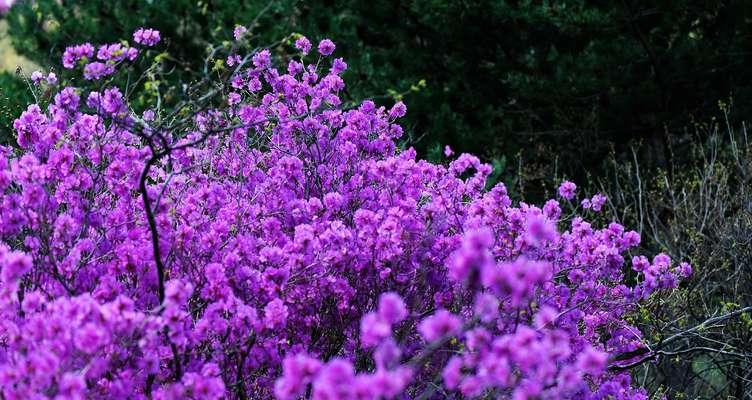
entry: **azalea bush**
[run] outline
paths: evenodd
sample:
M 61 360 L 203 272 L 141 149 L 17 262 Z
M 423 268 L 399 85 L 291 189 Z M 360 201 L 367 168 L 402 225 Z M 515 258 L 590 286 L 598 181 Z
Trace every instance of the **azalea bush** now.
M 432 163 L 417 158 L 414 149 L 397 146 L 406 107 L 401 101 L 386 109 L 366 100 L 351 108 L 342 104 L 344 60 L 336 57 L 336 44 L 327 38 L 316 44 L 301 36 L 294 37 L 294 56 L 278 68 L 269 49 L 250 49 L 241 44 L 246 29 L 238 27 L 225 59 L 230 70 L 185 86 L 183 95 L 172 103 L 158 96 L 152 107 L 134 111 L 128 99 L 138 95 L 130 67 L 157 54 L 162 38 L 158 31 L 140 28 L 129 42 L 72 45 L 64 51 L 61 74 L 39 73 L 32 78 L 37 98 L 14 122 L 17 145 L 0 149 L 0 393 L 4 399 L 52 398 L 257 399 L 514 398 L 646 399 L 648 394 L 632 382 L 629 369 L 655 357 L 659 349 L 630 321 L 629 314 L 655 294 L 674 289 L 693 269 L 660 253 L 652 259 L 632 253 L 641 237 L 616 222 L 601 226 L 587 221 L 602 212 L 607 197 L 578 198 L 575 183 L 563 182 L 557 197 L 540 206 L 512 203 L 503 184 L 485 188 L 492 168 L 470 154 L 455 155 L 447 147 L 444 162 Z M 130 82 L 121 88 L 111 82 Z

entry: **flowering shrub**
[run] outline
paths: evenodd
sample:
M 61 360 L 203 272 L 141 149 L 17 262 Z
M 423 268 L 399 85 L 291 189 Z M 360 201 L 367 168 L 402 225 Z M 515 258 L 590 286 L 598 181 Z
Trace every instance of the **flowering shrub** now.
M 646 398 L 644 391 L 631 386 L 628 364 L 645 355 L 642 334 L 626 320 L 626 314 L 655 291 L 674 288 L 690 266 L 673 267 L 667 256 L 633 258 L 633 272 L 624 268 L 626 253 L 640 242 L 639 235 L 615 223 L 601 229 L 565 211 L 575 208 L 576 187 L 567 181 L 560 191 L 565 203 L 550 199 L 543 207 L 511 203 L 503 184 L 484 190 L 491 167 L 464 153 L 444 165 L 431 164 L 394 144 L 403 132 L 397 121 L 407 110 L 401 102 L 388 109 L 367 101 L 350 110 L 340 107 L 345 61 L 328 58 L 337 48 L 326 38 L 315 49 L 302 37 L 295 44 L 302 54 L 281 70 L 274 67 L 268 49 L 244 56 L 230 53 L 227 63 L 234 66 L 221 106 L 184 108 L 168 116 L 157 107 L 139 115 L 130 110 L 125 90 L 102 82 L 137 57 L 140 50 L 128 44 L 74 46 L 64 51 L 63 64 L 102 84 L 91 90 L 62 87 L 47 108 L 33 103 L 14 123 L 20 149 L 2 148 L 0 159 L 0 381 L 3 398 L 98 398 L 213 399 L 224 398 L 333 399 L 510 397 L 519 398 Z M 157 31 L 138 30 L 134 42 L 152 47 L 161 39 Z M 606 199 L 601 195 L 589 200 L 585 212 L 598 212 Z

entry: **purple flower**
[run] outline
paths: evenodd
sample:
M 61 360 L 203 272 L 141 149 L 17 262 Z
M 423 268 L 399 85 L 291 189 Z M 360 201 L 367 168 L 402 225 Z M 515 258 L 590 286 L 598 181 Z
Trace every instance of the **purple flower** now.
M 418 326 L 418 331 L 426 342 L 433 342 L 447 335 L 455 333 L 460 328 L 461 324 L 460 318 L 446 310 L 440 309 L 430 316 L 421 321 Z
M 360 328 L 360 341 L 363 347 L 367 348 L 372 347 L 380 343 L 384 339 L 391 335 L 391 326 L 389 322 L 376 313 L 368 313 L 361 319 Z
M 15 0 L 0 0 L 0 16 L 8 12 L 12 6 L 15 2 Z
M 600 376 L 606 368 L 608 356 L 606 353 L 597 350 L 591 347 L 589 347 L 580 353 L 577 359 L 576 365 L 582 372 L 595 376 Z
M 289 314 L 288 307 L 284 305 L 283 301 L 278 298 L 273 300 L 266 305 L 264 309 L 264 323 L 267 328 L 272 329 L 280 327 L 284 325 L 287 320 Z
M 680 277 L 684 278 L 688 278 L 692 275 L 693 271 L 693 270 L 690 264 L 686 262 L 681 262 L 677 268 L 677 273 Z
M 282 365 L 283 377 L 275 382 L 274 392 L 277 399 L 282 400 L 293 400 L 298 398 L 306 388 L 306 386 L 319 371 L 322 366 L 320 361 L 302 354 L 292 356 L 287 356 L 284 360 Z
M 355 385 L 355 373 L 354 368 L 351 363 L 341 359 L 334 359 L 327 364 L 319 373 L 313 384 L 313 399 L 343 399 L 356 398 L 354 393 Z
M 248 31 L 247 28 L 241 25 L 236 25 L 233 31 L 233 36 L 236 41 L 240 41 L 245 35 Z
M 232 71 L 227 100 L 193 112 L 181 123 L 151 124 L 159 110 L 135 89 L 136 106 L 115 81 L 104 86 L 83 82 L 81 88 L 49 86 L 51 102 L 30 105 L 12 124 L 19 148 L 0 147 L 0 315 L 4 315 L 0 384 L 18 398 L 33 398 L 41 393 L 62 398 L 131 397 L 220 399 L 237 397 L 238 392 L 281 399 L 406 398 L 441 375 L 440 397 L 468 397 L 497 394 L 520 398 L 644 398 L 644 391 L 632 384 L 628 374 L 608 370 L 608 356 L 632 352 L 646 337 L 627 315 L 655 292 L 671 290 L 692 273 L 689 264 L 674 265 L 667 255 L 633 258 L 634 279 L 622 270 L 629 250 L 639 244 L 639 235 L 614 222 L 603 227 L 580 216 L 563 216 L 558 200 L 549 199 L 539 206 L 513 202 L 503 184 L 485 190 L 492 168 L 470 153 L 437 165 L 419 158 L 415 150 L 398 145 L 404 129 L 395 121 L 407 112 L 401 101 L 388 109 L 368 100 L 353 108 L 342 101 L 344 60 L 334 59 L 330 66 L 293 59 L 278 67 L 267 50 Z M 84 44 L 66 49 L 63 61 L 91 80 L 105 76 L 138 54 L 137 49 L 120 42 L 96 47 Z M 156 267 L 151 227 L 145 216 L 141 188 L 152 202 L 164 271 Z M 606 199 L 597 195 L 586 200 L 589 208 L 602 209 Z M 191 95 L 176 92 L 175 105 L 190 100 Z M 142 32 L 138 40 L 152 42 L 155 35 Z M 239 56 L 232 53 L 226 63 L 239 66 Z M 310 43 L 298 39 L 300 51 L 310 51 Z M 322 54 L 335 50 L 322 40 Z M 575 193 L 563 185 L 562 199 Z M 153 164 L 153 154 L 170 154 Z M 182 368 L 176 377 L 175 353 Z
M 0 277 L 4 283 L 9 283 L 17 280 L 26 273 L 31 270 L 32 264 L 32 259 L 27 255 L 17 251 L 13 251 L 5 254 L 0 257 Z
M 342 58 L 337 58 L 332 62 L 332 66 L 330 72 L 332 74 L 338 75 L 345 71 L 348 67 L 348 66 Z
M 461 282 L 484 268 L 490 264 L 493 264 L 493 260 L 488 249 L 493 245 L 494 240 L 493 233 L 487 228 L 481 228 L 469 231 L 463 238 L 462 246 L 449 256 L 447 264 L 449 278 L 457 282 Z
M 228 95 L 228 104 L 231 105 L 235 105 L 241 102 L 241 96 L 239 93 L 233 92 Z
M 396 119 L 405 116 L 407 109 L 405 105 L 402 101 L 398 101 L 400 102 L 395 103 L 389 112 L 389 117 L 392 119 Z
M 39 85 L 44 78 L 41 72 L 42 71 L 35 71 L 31 74 L 30 78 L 32 82 L 36 85 Z
M 319 53 L 323 55 L 324 56 L 328 56 L 332 54 L 335 50 L 336 46 L 335 46 L 334 42 L 329 39 L 323 39 L 323 40 L 319 42 L 318 49 Z
M 558 315 L 558 311 L 552 307 L 546 306 L 542 306 L 539 310 L 534 319 L 534 323 L 537 329 L 549 329 L 553 328 Z
M 450 390 L 454 390 L 458 386 L 461 381 L 463 375 L 461 371 L 462 366 L 462 362 L 461 357 L 453 356 L 448 362 L 444 368 L 442 373 L 442 377 L 444 382 L 445 387 Z
M 295 48 L 299 50 L 300 50 L 303 55 L 307 55 L 309 53 L 312 46 L 310 41 L 304 36 L 299 37 L 295 42 Z
M 80 97 L 76 91 L 76 89 L 72 87 L 64 87 L 59 93 L 55 95 L 54 102 L 55 106 L 61 109 L 72 113 L 79 108 L 80 101 Z
M 46 81 L 48 85 L 56 85 L 58 81 L 58 79 L 55 73 L 54 72 L 50 72 L 46 78 Z
M 236 65 L 239 65 L 242 61 L 242 60 L 241 56 L 236 54 L 237 55 L 232 55 L 228 56 L 226 62 L 228 66 L 232 67 Z
M 563 181 L 558 188 L 558 192 L 559 196 L 567 200 L 571 200 L 575 197 L 577 186 L 573 182 L 567 181 Z
M 89 43 L 82 44 L 65 48 L 62 58 L 62 63 L 65 68 L 70 69 L 74 67 L 75 63 L 82 59 L 85 60 L 91 59 L 94 55 L 94 47 Z
M 378 314 L 381 318 L 390 324 L 395 324 L 400 322 L 407 317 L 408 312 L 404 302 L 398 294 L 394 293 L 384 293 L 379 297 Z
M 382 341 L 374 351 L 374 355 L 373 357 L 378 369 L 387 368 L 392 368 L 399 363 L 402 352 L 398 344 L 390 337 Z
M 81 398 L 81 399 L 85 397 L 86 389 L 86 383 L 84 374 L 80 373 L 67 373 L 63 375 L 58 392 L 58 397 L 73 399 Z
M 84 69 L 84 77 L 88 80 L 98 80 L 104 77 L 111 75 L 116 71 L 113 65 L 99 62 L 93 62 L 86 65 Z
M 107 339 L 107 335 L 104 328 L 94 323 L 88 323 L 76 330 L 75 345 L 77 349 L 87 354 L 92 354 L 98 351 L 102 346 L 106 344 Z
M 146 28 L 140 28 L 133 33 L 133 39 L 136 43 L 141 44 L 145 46 L 150 47 L 155 45 L 161 40 L 159 31 L 154 29 Z
M 555 240 L 557 233 L 556 226 L 543 215 L 527 215 L 525 222 L 525 238 L 527 242 L 535 246 L 540 245 Z
M 496 319 L 499 315 L 499 307 L 500 303 L 497 297 L 488 293 L 478 294 L 475 300 L 474 307 L 474 312 L 483 322 L 490 322 Z
M 270 67 L 271 63 L 270 53 L 268 49 L 265 49 L 255 54 L 252 58 L 252 61 L 255 67 L 259 69 L 264 69 Z
M 144 120 L 145 121 L 149 122 L 154 120 L 155 116 L 155 114 L 154 110 L 150 109 L 144 111 L 142 117 Z
M 592 210 L 596 212 L 599 212 L 605 204 L 607 200 L 606 196 L 600 193 L 599 193 L 595 195 L 594 195 L 591 200 L 590 202 Z

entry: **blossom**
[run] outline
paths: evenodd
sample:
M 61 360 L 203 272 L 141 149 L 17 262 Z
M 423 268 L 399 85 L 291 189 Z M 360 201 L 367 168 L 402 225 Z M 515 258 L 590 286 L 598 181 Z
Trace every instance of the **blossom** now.
M 340 74 L 345 71 L 348 67 L 344 59 L 340 58 L 336 58 L 332 63 L 332 66 L 329 73 L 337 75 Z
M 379 315 L 375 313 L 368 313 L 361 319 L 360 330 L 360 341 L 364 347 L 371 347 L 376 345 L 391 334 L 391 326 L 389 322 Z
M 389 117 L 393 119 L 399 118 L 403 117 L 406 113 L 407 109 L 405 105 L 402 101 L 399 101 L 393 105 L 389 112 Z
M 46 78 L 46 81 L 48 85 L 56 85 L 58 81 L 57 75 L 53 72 L 49 72 L 49 73 Z
M 32 73 L 30 76 L 31 81 L 36 85 L 39 85 L 44 78 L 43 77 L 42 72 L 37 70 L 37 71 L 32 72 Z
M 328 56 L 332 54 L 334 51 L 336 47 L 334 43 L 329 39 L 324 39 L 319 42 L 318 46 L 318 50 L 320 54 L 324 56 Z
M 461 324 L 461 319 L 448 311 L 443 309 L 437 311 L 432 315 L 422 320 L 418 326 L 418 330 L 422 337 L 428 342 L 433 342 L 449 334 L 455 333 Z
M 231 67 L 236 65 L 240 65 L 241 61 L 242 63 L 242 59 L 239 55 L 235 54 L 237 55 L 232 55 L 228 56 L 226 61 L 227 65 Z
M 89 43 L 85 43 L 83 44 L 67 47 L 64 52 L 62 58 L 62 63 L 65 68 L 70 69 L 74 67 L 75 63 L 81 60 L 86 60 L 91 59 L 94 55 L 94 47 Z
M 592 348 L 588 348 L 579 355 L 577 362 L 577 367 L 582 371 L 590 375 L 599 376 L 605 369 L 607 362 L 607 354 Z
M 406 318 L 407 314 L 407 310 L 404 302 L 398 294 L 394 293 L 384 293 L 379 297 L 378 314 L 381 318 L 390 324 L 395 324 L 400 322 Z
M 77 330 L 75 340 L 76 348 L 85 353 L 92 354 L 99 350 L 100 347 L 106 343 L 107 337 L 104 328 L 94 323 L 88 323 Z
M 295 42 L 295 48 L 299 50 L 300 50 L 303 55 L 307 55 L 309 52 L 311 48 L 311 42 L 304 36 L 300 36 Z
M 133 40 L 137 43 L 149 47 L 156 45 L 161 39 L 159 31 L 154 29 L 148 28 L 140 28 L 133 33 Z
M 282 326 L 286 321 L 289 315 L 288 307 L 284 305 L 283 301 L 281 299 L 277 298 L 268 303 L 264 309 L 264 322 L 267 328 L 273 328 Z
M 442 373 L 442 377 L 444 382 L 445 387 L 451 390 L 455 389 L 461 381 L 462 377 L 461 366 L 462 368 L 462 360 L 458 357 L 454 355 L 448 362 L 444 368 Z
M 558 192 L 559 196 L 567 200 L 572 200 L 575 195 L 577 187 L 573 182 L 569 181 L 563 181 L 558 188 Z
M 150 109 L 144 111 L 142 117 L 145 121 L 153 121 L 155 117 L 155 113 L 154 110 Z
M 32 265 L 31 257 L 18 251 L 12 251 L 3 255 L 0 259 L 0 277 L 4 283 L 8 283 L 17 280 L 31 269 Z
M 233 92 L 228 95 L 228 104 L 230 105 L 234 105 L 240 103 L 242 99 L 240 94 L 235 92 Z
M 593 211 L 599 212 L 607 201 L 607 197 L 601 193 L 597 193 L 599 194 L 594 195 L 590 201 L 591 207 Z
M 110 64 L 103 63 L 99 62 L 93 62 L 86 65 L 84 69 L 84 77 L 88 80 L 98 80 L 104 77 L 111 75 L 115 72 L 115 68 Z
M 236 41 L 238 41 L 242 39 L 248 31 L 247 28 L 241 25 L 236 25 L 233 31 L 233 36 Z
M 271 64 L 270 52 L 267 48 L 255 54 L 252 58 L 252 61 L 255 67 L 261 69 L 268 68 Z
M 283 366 L 283 377 L 275 382 L 274 392 L 277 398 L 281 400 L 292 400 L 298 398 L 308 384 L 321 368 L 321 363 L 315 359 L 302 354 L 293 356 L 289 356 L 284 359 Z
M 683 278 L 687 278 L 691 276 L 693 272 L 693 270 L 690 264 L 685 262 L 681 262 L 677 268 L 677 273 Z

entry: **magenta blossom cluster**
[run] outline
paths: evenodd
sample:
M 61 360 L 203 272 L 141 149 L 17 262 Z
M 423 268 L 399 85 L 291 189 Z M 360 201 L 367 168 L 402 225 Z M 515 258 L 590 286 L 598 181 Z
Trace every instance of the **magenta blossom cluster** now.
M 48 73 L 46 77 L 44 75 L 41 71 L 36 70 L 30 75 L 30 79 L 35 86 L 39 86 L 44 82 L 48 85 L 52 86 L 57 84 L 58 80 L 57 75 L 52 71 Z
M 159 31 L 154 29 L 146 28 L 141 28 L 133 33 L 133 40 L 137 43 L 149 47 L 156 45 L 161 39 Z
M 126 44 L 120 43 L 107 44 L 99 46 L 96 51 L 96 62 L 94 58 L 95 52 L 94 46 L 88 43 L 71 46 L 64 51 L 62 58 L 62 63 L 65 69 L 73 69 L 79 62 L 83 67 L 83 75 L 86 80 L 98 80 L 111 75 L 115 73 L 119 65 L 126 61 L 132 62 L 136 59 L 139 53 L 137 49 Z M 159 34 L 157 31 L 149 30 L 148 34 L 141 33 L 136 40 L 137 43 L 143 43 L 147 46 L 152 46 L 143 38 L 156 36 L 158 42 Z M 134 40 L 137 36 L 136 34 L 143 30 L 139 30 L 134 35 Z
M 470 154 L 461 154 L 443 166 L 418 159 L 413 149 L 403 150 L 395 143 L 404 133 L 397 121 L 407 110 L 401 102 L 388 109 L 368 100 L 349 110 L 342 107 L 344 60 L 308 63 L 304 57 L 289 61 L 286 69 L 275 69 L 268 50 L 237 59 L 226 105 L 197 113 L 191 123 L 168 129 L 150 109 L 140 119 L 117 86 L 88 91 L 72 87 L 61 88 L 47 108 L 33 103 L 14 123 L 19 148 L 0 148 L 0 397 L 7 399 L 299 399 L 390 399 L 505 398 L 646 399 L 644 391 L 632 385 L 629 372 L 614 368 L 635 360 L 620 356 L 644 347 L 642 334 L 625 316 L 654 292 L 673 288 L 692 269 L 686 263 L 675 269 L 666 255 L 632 260 L 632 269 L 625 266 L 625 254 L 639 243 L 639 235 L 616 223 L 598 228 L 580 217 L 563 220 L 560 203 L 550 199 L 543 207 L 512 203 L 503 184 L 485 190 L 492 168 Z M 63 62 L 94 56 L 93 46 L 72 47 Z M 122 57 L 121 48 L 99 47 L 105 59 Z M 331 54 L 336 46 L 326 39 L 318 45 L 321 55 Z M 299 39 L 295 46 L 304 54 L 310 50 L 310 41 Z

